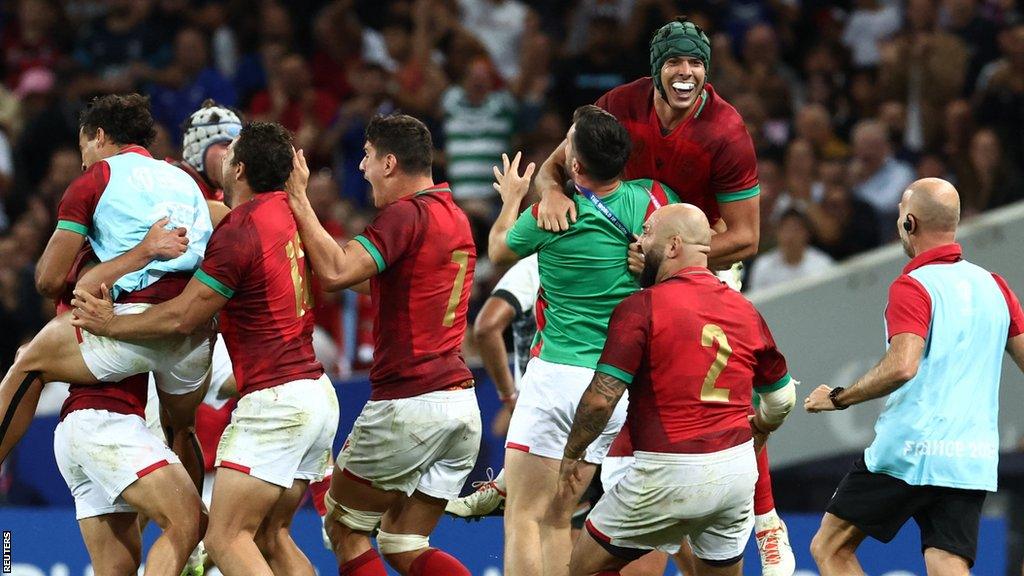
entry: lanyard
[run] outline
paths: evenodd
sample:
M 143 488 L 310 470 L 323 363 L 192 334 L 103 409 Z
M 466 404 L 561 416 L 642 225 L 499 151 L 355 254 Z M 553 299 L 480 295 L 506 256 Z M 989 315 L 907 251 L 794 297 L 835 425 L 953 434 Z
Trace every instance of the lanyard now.
M 635 234 L 631 232 L 595 193 L 589 189 L 576 184 L 576 187 L 595 207 L 601 213 L 615 226 L 624 234 L 630 244 L 638 239 Z M 661 204 L 653 194 L 651 190 L 647 190 L 648 194 L 652 203 L 656 209 L 661 208 Z

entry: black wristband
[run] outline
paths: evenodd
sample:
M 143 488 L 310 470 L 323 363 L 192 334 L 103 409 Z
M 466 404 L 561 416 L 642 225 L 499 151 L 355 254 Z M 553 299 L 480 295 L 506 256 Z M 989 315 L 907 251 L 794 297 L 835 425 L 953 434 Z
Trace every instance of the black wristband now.
M 829 392 L 829 398 L 833 405 L 836 410 L 844 410 L 850 406 L 848 405 L 843 405 L 839 402 L 838 398 L 839 394 L 846 389 L 843 387 L 836 387 Z

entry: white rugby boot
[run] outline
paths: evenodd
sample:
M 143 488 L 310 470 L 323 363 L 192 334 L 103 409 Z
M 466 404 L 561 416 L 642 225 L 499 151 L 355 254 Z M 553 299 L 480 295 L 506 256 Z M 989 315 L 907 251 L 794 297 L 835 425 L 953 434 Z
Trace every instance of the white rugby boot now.
M 787 530 L 785 525 L 774 509 L 766 514 L 757 516 L 755 520 L 755 533 L 762 569 L 761 576 L 793 576 L 795 569 L 795 558 L 790 544 Z
M 506 495 L 506 487 L 503 475 L 503 470 L 494 478 L 492 468 L 487 468 L 487 480 L 477 481 L 472 484 L 476 491 L 466 496 L 449 501 L 444 512 L 450 515 L 468 520 L 477 520 L 486 516 L 499 516 L 503 514 Z

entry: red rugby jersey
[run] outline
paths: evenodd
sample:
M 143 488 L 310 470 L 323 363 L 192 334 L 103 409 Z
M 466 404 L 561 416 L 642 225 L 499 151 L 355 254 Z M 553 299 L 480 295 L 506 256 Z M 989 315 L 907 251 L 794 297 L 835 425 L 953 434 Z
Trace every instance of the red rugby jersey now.
M 144 419 L 148 388 L 148 372 L 129 377 L 117 383 L 90 385 L 70 385 L 69 390 L 70 394 L 62 406 L 59 419 L 62 420 L 73 411 L 85 409 L 105 410 L 121 414 L 136 415 Z M 56 302 L 56 313 L 60 315 L 73 309 L 70 302 L 73 297 L 73 290 L 86 265 L 96 257 L 87 242 L 76 258 L 67 277 L 64 291 Z M 76 333 L 81 343 L 80 329 L 76 328 Z
M 610 112 L 626 127 L 632 139 L 633 149 L 624 174 L 625 179 L 650 178 L 661 182 L 676 192 L 682 201 L 696 206 L 702 210 L 713 225 L 720 217 L 719 204 L 749 198 L 759 194 L 756 156 L 751 138 L 739 113 L 707 84 L 697 104 L 698 110 L 669 133 L 664 135 L 653 104 L 654 85 L 649 76 L 612 89 L 597 100 L 596 105 Z
M 285 191 L 258 193 L 252 200 L 235 208 L 222 220 L 210 238 L 203 263 L 195 278 L 229 299 L 220 316 L 220 329 L 233 364 L 233 370 L 240 395 L 296 380 L 319 378 L 323 373 L 322 365 L 316 360 L 312 344 L 313 318 L 313 299 L 304 252 Z
M 379 273 L 371 279 L 371 295 L 377 314 L 374 324 L 374 358 L 370 374 L 372 388 L 371 401 L 415 396 L 442 389 L 472 378 L 461 353 L 476 257 L 476 251 L 467 217 L 454 202 L 447 183 L 442 183 L 399 200 L 383 208 L 362 234 L 356 237 L 376 261 Z
M 608 338 L 597 371 L 630 383 L 627 425 L 634 450 L 667 453 L 709 453 L 735 446 L 752 439 L 748 421 L 753 391 L 768 392 L 782 387 L 790 381 L 785 360 L 777 348 L 766 323 L 752 304 L 703 268 L 686 268 L 671 278 L 627 298 L 615 310 L 609 325 Z

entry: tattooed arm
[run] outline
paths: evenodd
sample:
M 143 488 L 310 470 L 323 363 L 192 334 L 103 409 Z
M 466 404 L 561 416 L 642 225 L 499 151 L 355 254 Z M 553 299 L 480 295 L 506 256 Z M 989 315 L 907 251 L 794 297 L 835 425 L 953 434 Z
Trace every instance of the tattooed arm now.
M 601 372 L 596 372 L 590 385 L 582 397 L 575 415 L 573 423 L 563 455 L 564 459 L 578 460 L 583 457 L 588 446 L 602 433 L 623 393 L 627 388 L 628 384 L 622 380 Z

